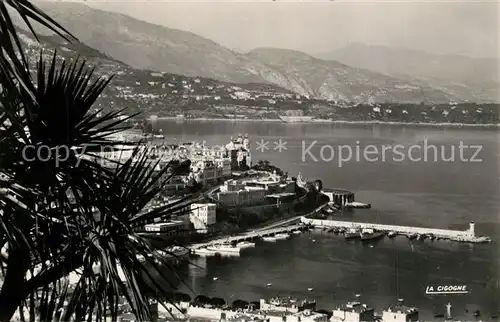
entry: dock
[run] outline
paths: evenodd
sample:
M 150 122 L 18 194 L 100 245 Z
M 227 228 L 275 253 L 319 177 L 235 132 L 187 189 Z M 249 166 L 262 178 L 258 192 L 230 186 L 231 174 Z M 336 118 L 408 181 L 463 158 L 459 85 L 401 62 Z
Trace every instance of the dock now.
M 411 235 L 415 234 L 424 235 L 432 235 L 438 238 L 447 239 L 453 241 L 471 243 L 480 243 L 491 242 L 490 238 L 483 236 L 476 236 L 475 231 L 475 225 L 473 221 L 469 225 L 469 229 L 465 230 L 457 230 L 441 229 L 418 227 L 391 225 L 356 222 L 310 219 L 302 216 L 301 221 L 302 224 L 316 227 L 329 228 L 338 228 L 349 229 L 353 228 L 358 229 L 371 229 L 386 232 L 394 232 L 401 235 Z
M 304 229 L 304 224 L 294 224 L 294 225 L 275 228 L 264 230 L 254 231 L 235 236 L 233 236 L 212 240 L 208 242 L 192 245 L 189 248 L 193 250 L 196 249 L 203 248 L 220 244 L 237 242 L 253 240 L 253 239 L 271 236 L 282 233 L 291 233 L 295 231 Z
M 323 204 L 316 208 L 312 211 L 305 215 L 299 216 L 294 217 L 271 225 L 264 228 L 256 229 L 252 231 L 243 233 L 235 236 L 228 236 L 219 238 L 203 243 L 194 244 L 189 247 L 191 250 L 211 246 L 218 244 L 246 241 L 273 235 L 281 233 L 291 233 L 295 231 L 304 229 L 304 224 L 301 223 L 302 218 L 306 218 L 309 216 L 316 214 L 329 205 L 327 204 Z

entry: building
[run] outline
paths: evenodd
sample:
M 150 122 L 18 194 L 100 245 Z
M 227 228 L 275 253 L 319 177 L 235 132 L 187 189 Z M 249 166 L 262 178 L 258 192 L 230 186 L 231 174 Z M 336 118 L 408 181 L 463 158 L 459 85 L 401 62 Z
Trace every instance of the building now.
M 216 224 L 216 204 L 212 203 L 194 203 L 190 205 L 190 211 L 189 218 L 190 222 L 194 227 L 197 232 L 206 233 L 208 232 L 210 227 Z
M 219 178 L 226 178 L 231 176 L 231 160 L 228 158 L 219 158 L 214 160 L 217 165 L 217 167 L 220 172 Z
M 231 136 L 230 142 L 224 147 L 231 161 L 231 169 L 235 171 L 240 170 L 246 170 L 250 168 L 252 164 L 251 160 L 250 143 L 248 135 L 246 133 L 244 139 L 240 133 L 236 139 Z
M 358 301 L 354 302 L 348 302 L 347 304 L 341 305 L 334 309 L 332 312 L 333 313 L 330 321 L 341 322 L 341 321 L 348 322 L 375 322 L 374 312 L 374 308 L 369 308 L 366 304 L 362 304 Z
M 241 190 L 235 191 L 221 191 L 216 194 L 218 200 L 221 204 L 232 207 L 239 206 L 249 206 L 263 204 L 266 200 L 267 191 L 263 188 L 257 187 L 250 187 L 244 186 Z
M 293 313 L 297 313 L 305 310 L 309 310 L 314 311 L 316 308 L 316 300 L 306 300 L 308 299 L 300 300 L 295 298 L 287 297 L 275 297 L 267 300 L 265 299 L 260 299 L 260 311 L 271 311 Z
M 230 207 L 241 206 L 256 206 L 260 205 L 273 204 L 280 206 L 281 202 L 287 202 L 291 201 L 295 198 L 296 186 L 295 182 L 285 180 L 276 176 L 272 176 L 270 179 L 260 180 L 255 180 L 244 182 L 236 180 L 226 180 L 223 185 L 221 185 L 220 190 L 216 195 L 217 200 L 222 204 Z
M 323 189 L 322 193 L 328 197 L 330 201 L 336 205 L 343 207 L 350 203 L 354 202 L 355 200 L 355 196 L 354 192 L 342 189 Z
M 161 223 L 149 224 L 145 225 L 145 228 L 146 232 L 152 232 L 161 234 L 174 235 L 184 230 L 185 224 L 183 221 L 177 220 L 172 220 L 172 221 Z
M 285 317 L 286 321 L 287 322 L 325 322 L 329 321 L 328 316 L 327 314 L 320 313 L 307 309 L 304 310 L 296 313 Z
M 382 316 L 382 322 L 417 322 L 419 319 L 419 312 L 418 308 L 405 306 L 402 299 L 399 299 L 397 304 L 390 307 L 383 311 Z

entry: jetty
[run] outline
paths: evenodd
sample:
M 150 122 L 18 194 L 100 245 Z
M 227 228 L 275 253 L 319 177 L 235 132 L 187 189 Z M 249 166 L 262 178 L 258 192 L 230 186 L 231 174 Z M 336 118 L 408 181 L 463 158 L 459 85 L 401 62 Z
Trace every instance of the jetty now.
M 324 208 L 328 206 L 328 204 L 323 204 L 313 210 L 304 216 L 297 216 L 268 226 L 264 228 L 257 229 L 234 236 L 227 236 L 208 241 L 204 243 L 200 243 L 189 246 L 191 250 L 208 247 L 219 244 L 230 243 L 235 243 L 243 241 L 248 241 L 282 233 L 292 233 L 295 231 L 305 230 L 305 225 L 301 222 L 302 218 L 306 218 L 319 212 Z
M 475 225 L 473 221 L 469 225 L 469 229 L 465 230 L 454 230 L 418 227 L 378 224 L 357 222 L 343 221 L 310 219 L 302 216 L 301 221 L 302 224 L 320 228 L 335 228 L 350 229 L 354 228 L 359 230 L 364 229 L 371 229 L 386 232 L 394 232 L 401 235 L 405 235 L 409 236 L 417 234 L 420 235 L 431 235 L 443 239 L 447 239 L 453 241 L 471 243 L 484 243 L 491 242 L 490 238 L 483 236 L 476 236 L 475 231 Z
M 264 230 L 255 231 L 244 233 L 240 235 L 221 238 L 209 241 L 209 242 L 192 245 L 189 247 L 192 251 L 200 248 L 204 248 L 212 246 L 219 244 L 231 243 L 235 243 L 243 241 L 247 241 L 255 239 L 260 238 L 271 236 L 282 233 L 292 233 L 295 231 L 303 230 L 305 229 L 303 224 L 295 224 L 290 226 L 286 226 Z

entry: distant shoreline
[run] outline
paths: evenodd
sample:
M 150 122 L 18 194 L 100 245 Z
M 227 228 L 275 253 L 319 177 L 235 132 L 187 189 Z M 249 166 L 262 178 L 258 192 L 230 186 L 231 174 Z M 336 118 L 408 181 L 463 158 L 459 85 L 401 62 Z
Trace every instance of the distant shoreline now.
M 338 120 L 336 121 L 324 119 L 314 119 L 310 121 L 298 122 L 287 122 L 280 119 L 244 119 L 240 118 L 236 119 L 218 118 L 189 118 L 179 119 L 175 117 L 158 117 L 158 120 L 171 120 L 183 122 L 188 122 L 193 121 L 197 122 L 202 121 L 229 122 L 248 122 L 252 123 L 263 122 L 275 123 L 294 124 L 341 124 L 364 125 L 376 124 L 385 125 L 404 125 L 411 126 L 434 127 L 456 127 L 463 128 L 461 127 L 478 128 L 500 128 L 500 124 L 477 124 L 455 123 L 425 123 L 403 122 L 394 122 L 372 121 L 342 121 Z

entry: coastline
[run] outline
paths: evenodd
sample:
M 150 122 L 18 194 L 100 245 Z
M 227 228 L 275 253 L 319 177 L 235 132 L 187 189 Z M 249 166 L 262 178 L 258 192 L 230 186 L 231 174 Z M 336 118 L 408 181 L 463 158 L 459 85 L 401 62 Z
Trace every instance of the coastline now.
M 280 119 L 250 119 L 236 118 L 232 119 L 222 118 L 205 118 L 179 119 L 176 117 L 169 117 L 165 116 L 163 117 L 158 117 L 158 120 L 164 120 L 184 122 L 188 122 L 192 121 L 199 122 L 207 121 L 220 122 L 256 122 L 254 123 L 263 122 L 273 123 L 296 124 L 336 124 L 359 125 L 399 125 L 410 126 L 433 127 L 456 127 L 460 128 L 464 127 L 471 128 L 491 128 L 495 129 L 500 128 L 500 124 L 478 124 L 456 123 L 426 123 L 404 122 L 395 122 L 373 121 L 352 121 L 321 119 L 314 119 L 310 121 L 296 122 L 286 122 Z

